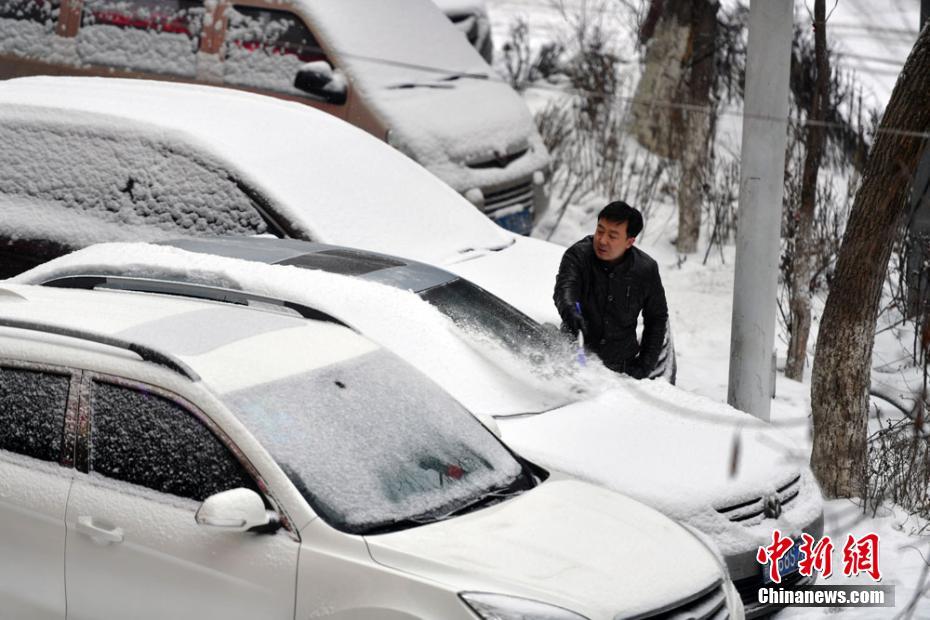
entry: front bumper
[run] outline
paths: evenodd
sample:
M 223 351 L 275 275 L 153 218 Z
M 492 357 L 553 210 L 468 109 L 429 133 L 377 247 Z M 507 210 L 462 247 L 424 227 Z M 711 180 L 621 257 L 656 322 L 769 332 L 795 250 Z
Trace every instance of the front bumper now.
M 747 618 L 753 618 L 773 613 L 778 610 L 780 606 L 769 604 L 763 605 L 758 602 L 758 590 L 764 585 L 762 575 L 762 567 L 756 559 L 757 550 L 750 550 L 734 555 L 726 556 L 725 560 L 732 580 L 743 602 Z M 801 586 L 812 585 L 816 580 L 816 574 L 808 577 L 793 573 L 782 580 L 778 587 L 789 589 Z M 791 533 L 792 537 L 798 537 L 802 532 L 809 534 L 817 540 L 823 535 L 824 517 L 822 512 L 818 518 L 810 523 L 800 531 Z

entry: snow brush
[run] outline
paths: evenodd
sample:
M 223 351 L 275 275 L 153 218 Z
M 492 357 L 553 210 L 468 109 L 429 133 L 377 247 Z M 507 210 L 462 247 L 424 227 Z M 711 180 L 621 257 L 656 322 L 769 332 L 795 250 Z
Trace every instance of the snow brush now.
M 577 338 L 577 361 L 580 367 L 586 366 L 586 357 L 584 345 L 584 332 L 579 328 Z M 580 319 L 583 315 L 582 314 L 580 302 L 576 301 L 575 304 L 575 310 L 576 314 Z

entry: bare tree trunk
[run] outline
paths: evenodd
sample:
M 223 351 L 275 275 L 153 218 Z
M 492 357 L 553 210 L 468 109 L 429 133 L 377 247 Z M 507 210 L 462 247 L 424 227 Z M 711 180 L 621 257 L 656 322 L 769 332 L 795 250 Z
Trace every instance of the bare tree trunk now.
M 828 102 L 830 72 L 826 41 L 826 21 L 825 0 L 815 0 L 814 14 L 816 75 L 815 89 L 808 121 L 798 221 L 795 230 L 795 249 L 794 264 L 789 283 L 789 343 L 785 373 L 789 379 L 803 380 L 811 321 L 811 280 L 813 276 L 815 249 L 813 245 L 812 231 L 816 204 L 817 183 L 824 147 L 825 129 L 822 124 Z
M 647 44 L 643 73 L 637 86 L 631 111 L 631 132 L 643 147 L 662 157 L 677 159 L 682 137 L 678 132 L 683 126 L 680 120 L 680 111 L 671 105 L 682 101 L 685 65 L 683 60 L 688 50 L 691 24 L 691 0 L 652 0 L 648 17 L 640 33 L 641 42 Z
M 679 253 L 696 253 L 700 232 L 706 175 L 709 167 L 708 156 L 709 140 L 712 134 L 711 128 L 713 120 L 710 113 L 691 109 L 684 112 L 683 119 L 685 126 L 680 150 L 681 172 L 681 182 L 678 194 L 679 226 L 676 246 Z M 712 88 L 715 75 L 715 58 L 716 16 L 719 5 L 716 1 L 699 1 L 691 6 L 691 35 L 689 49 L 683 61 L 689 68 L 687 80 L 687 102 L 693 106 L 710 109 Z
M 930 29 L 924 27 L 904 66 L 886 109 L 851 212 L 822 320 L 816 347 L 811 394 L 814 432 L 811 466 L 827 497 L 864 497 L 866 488 L 868 390 L 874 334 L 883 283 L 895 237 L 900 233 L 905 218 L 911 181 L 926 141 L 921 136 L 930 130 L 930 108 L 925 101 L 930 88 Z

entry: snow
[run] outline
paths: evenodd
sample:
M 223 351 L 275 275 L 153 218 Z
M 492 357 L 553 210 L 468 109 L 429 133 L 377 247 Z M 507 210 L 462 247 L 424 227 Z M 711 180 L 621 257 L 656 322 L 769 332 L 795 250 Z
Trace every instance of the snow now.
M 197 48 L 198 40 L 184 34 L 121 28 L 113 25 L 99 24 L 84 24 L 80 30 L 76 40 L 78 56 L 82 63 L 138 71 L 150 71 L 154 73 L 192 78 L 197 74 Z
M 624 381 L 624 385 L 596 398 L 537 416 L 498 420 L 505 441 L 522 454 L 544 465 L 621 492 L 707 533 L 726 555 L 744 552 L 753 546 L 769 542 L 772 523 L 758 518 L 735 524 L 717 510 L 769 495 L 801 474 L 801 496 L 787 504 L 777 525 L 787 531 L 801 531 L 818 517 L 823 506 L 804 459 L 790 440 L 728 406 L 684 392 L 665 383 Z M 737 439 L 736 468 L 730 471 Z
M 71 376 L 8 368 L 1 368 L 0 374 L 0 448 L 39 459 L 55 462 L 60 451 L 62 439 L 61 435 Z
M 0 18 L 0 53 L 36 59 L 41 58 L 50 62 L 55 62 L 65 64 L 76 64 L 78 60 L 77 52 L 74 40 L 59 37 L 54 34 L 54 24 L 50 22 L 42 23 L 38 22 L 13 19 Z
M 44 239 L 56 242 L 67 248 L 76 249 L 96 243 L 111 241 L 154 241 L 176 237 L 179 231 L 171 231 L 148 225 L 129 228 L 115 218 L 107 219 L 108 212 L 91 212 L 64 210 L 58 205 L 23 197 L 12 198 L 0 196 L 0 222 L 6 239 Z
M 0 107 L 0 165 L 5 172 L 0 182 L 0 191 L 11 203 L 13 195 L 26 198 L 26 205 L 11 208 L 11 217 L 38 200 L 48 204 L 38 209 L 47 225 L 52 225 L 50 211 L 54 203 L 61 210 L 79 211 L 91 218 L 79 227 L 86 231 L 94 217 L 112 224 L 160 228 L 182 234 L 226 231 L 231 234 L 257 234 L 267 231 L 265 222 L 249 198 L 215 160 L 191 149 L 167 132 L 141 127 L 114 126 L 107 118 L 92 114 L 73 113 L 66 119 L 51 110 L 8 105 Z M 58 229 L 70 232 L 69 226 L 77 218 L 64 215 Z M 4 226 L 15 236 L 18 230 Z M 217 203 L 225 205 L 223 210 L 215 209 Z M 27 230 L 39 224 L 27 224 Z
M 91 431 L 93 446 L 89 464 L 97 474 L 138 485 L 164 493 L 201 501 L 216 493 L 240 487 L 254 487 L 252 482 L 240 464 L 209 430 L 186 411 L 170 401 L 157 395 L 104 382 L 96 381 L 92 390 L 94 421 Z
M 517 585 L 531 598 L 549 601 L 584 614 L 588 618 L 628 618 L 643 615 L 709 587 L 719 572 L 714 558 L 692 534 L 638 502 L 579 481 L 557 476 L 509 501 L 441 523 L 365 539 L 376 562 L 407 572 L 415 572 L 422 557 L 447 567 L 444 577 L 462 590 L 501 591 L 458 585 L 456 574 L 467 574 L 479 579 L 489 575 L 495 582 Z M 585 525 L 566 528 L 566 524 Z

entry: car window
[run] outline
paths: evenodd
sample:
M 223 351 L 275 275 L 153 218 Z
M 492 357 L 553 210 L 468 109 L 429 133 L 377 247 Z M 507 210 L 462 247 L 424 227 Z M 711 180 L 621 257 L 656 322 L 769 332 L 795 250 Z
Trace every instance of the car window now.
M 0 19 L 18 20 L 36 22 L 44 24 L 54 24 L 61 0 L 0 0 Z
M 575 380 L 578 368 L 575 363 L 577 352 L 568 340 L 555 329 L 549 330 L 506 302 L 465 279 L 457 279 L 422 291 L 418 295 L 451 319 L 467 340 L 476 342 L 482 350 L 488 352 L 495 346 L 505 356 L 497 361 L 503 371 L 515 381 L 523 382 L 536 396 L 534 403 L 526 412 L 538 412 L 566 405 L 585 397 L 587 393 Z
M 521 465 L 495 437 L 444 391 L 387 351 L 378 350 L 331 365 L 221 395 L 221 397 L 273 457 L 318 514 L 339 530 L 357 533 L 370 533 L 438 518 L 504 487 L 526 481 Z
M 68 55 L 55 45 L 60 39 L 54 32 L 58 20 L 60 0 L 0 0 L 0 53 L 29 58 L 46 59 L 51 60 L 52 56 Z
M 191 77 L 197 75 L 197 54 L 205 11 L 202 1 L 186 0 L 84 0 L 80 29 L 77 39 L 78 56 L 83 62 L 117 68 Z
M 60 456 L 70 382 L 70 376 L 32 370 L 2 367 L 0 371 L 0 450 L 6 450 L 42 460 L 57 462 Z
M 95 380 L 92 389 L 92 416 L 89 461 L 90 470 L 98 474 L 165 493 L 201 501 L 215 493 L 239 487 L 256 488 L 251 478 L 239 462 L 217 437 L 190 412 L 176 402 L 153 393 Z
M 194 235 L 217 234 L 250 235 L 268 232 L 268 226 L 241 183 L 212 159 L 179 143 L 120 128 L 98 127 L 96 119 L 85 125 L 72 118 L 70 124 L 23 119 L 12 110 L 7 116 L 0 112 L 0 196 L 6 195 L 13 206 L 3 208 L 17 213 L 13 198 L 24 199 L 22 208 L 32 213 L 25 227 L 41 238 L 76 247 L 109 240 L 106 225 L 126 230 L 139 229 L 139 240 L 165 237 L 163 230 L 173 235 Z M 100 223 L 99 230 L 87 224 Z M 76 227 L 78 219 L 86 225 Z
M 304 63 L 327 59 L 316 39 L 300 17 L 290 12 L 235 5 L 227 11 L 228 22 L 225 39 L 224 79 L 228 84 L 266 89 L 297 95 L 306 96 L 304 92 L 295 88 L 293 84 L 298 71 Z

